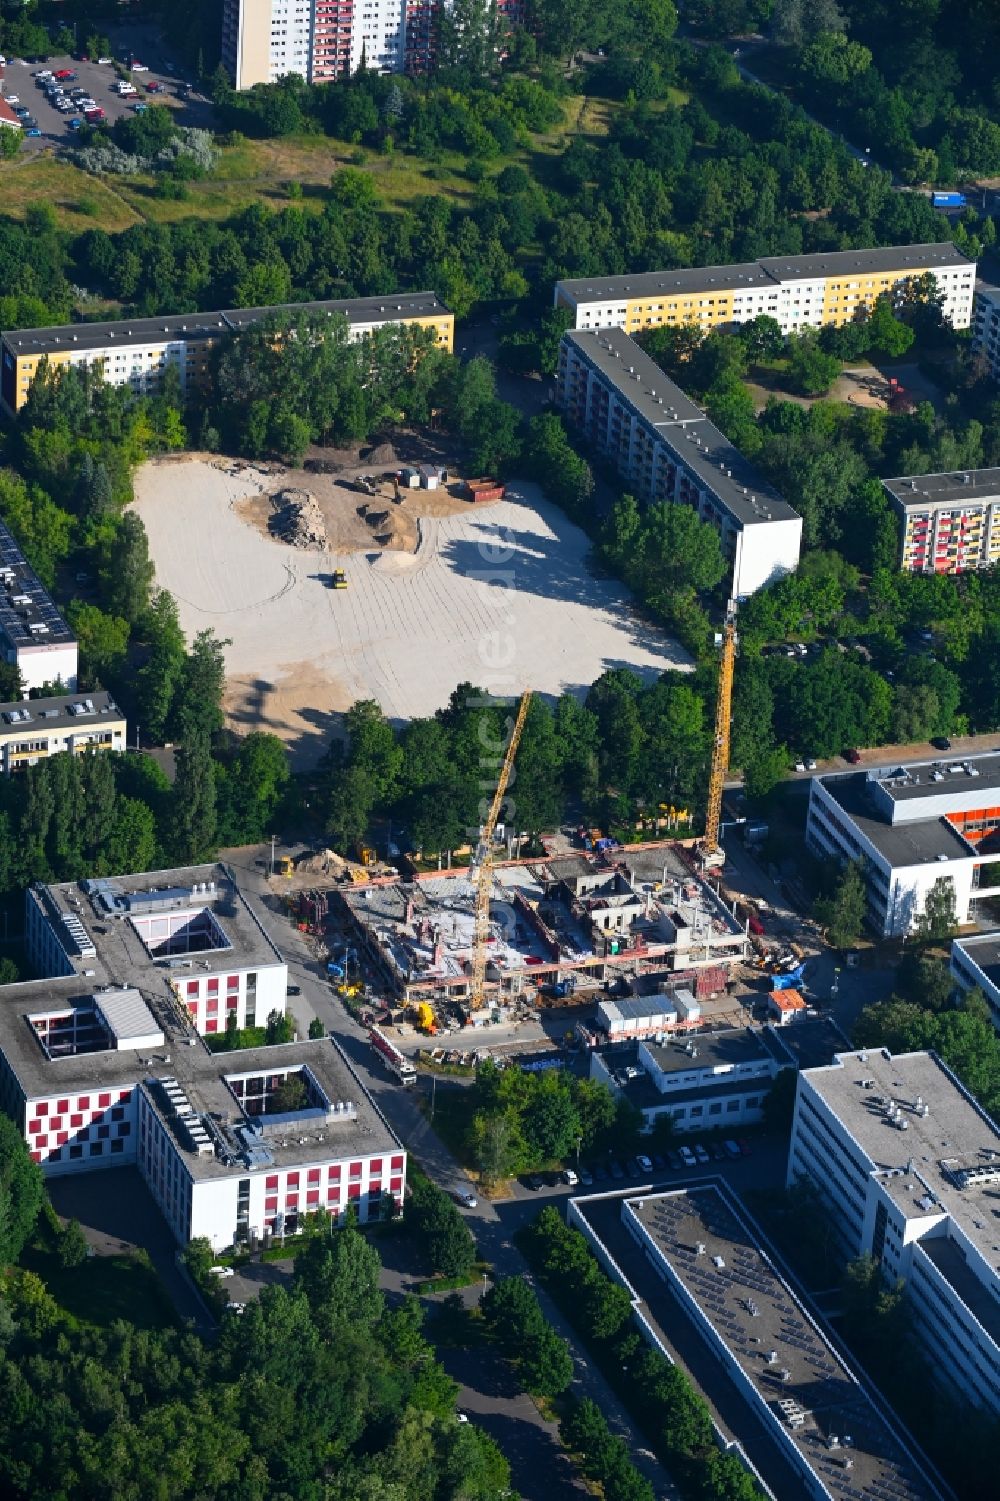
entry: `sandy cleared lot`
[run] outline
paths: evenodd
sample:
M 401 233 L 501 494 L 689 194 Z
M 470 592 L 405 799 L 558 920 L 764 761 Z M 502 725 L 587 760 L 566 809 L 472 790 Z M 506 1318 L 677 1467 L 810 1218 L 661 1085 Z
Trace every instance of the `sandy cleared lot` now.
M 228 715 L 235 728 L 272 730 L 294 745 L 297 761 L 306 765 L 323 752 L 338 724 L 338 715 L 359 698 L 374 698 L 394 722 L 427 715 L 444 705 L 459 682 L 470 681 L 496 693 L 515 693 L 529 686 L 544 694 L 581 693 L 607 668 L 626 665 L 645 675 L 692 665 L 681 646 L 637 617 L 621 585 L 595 578 L 587 568 L 588 539 L 528 483 L 514 483 L 503 502 L 420 521 L 416 552 L 333 552 L 292 549 L 264 535 L 247 514 L 246 500 L 269 482 L 247 470 L 233 475 L 205 461 L 146 464 L 136 479 L 137 508 L 147 529 L 158 582 L 176 596 L 182 625 L 190 637 L 209 626 L 232 643 L 226 648 Z M 334 567 L 346 568 L 349 588 L 334 591 L 326 583 Z

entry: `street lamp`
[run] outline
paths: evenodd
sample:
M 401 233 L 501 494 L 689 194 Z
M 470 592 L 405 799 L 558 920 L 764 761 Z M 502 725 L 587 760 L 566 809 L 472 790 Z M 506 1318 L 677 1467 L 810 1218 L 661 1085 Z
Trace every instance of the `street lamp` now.
M 269 873 L 273 878 L 275 867 L 275 854 L 276 836 L 272 835 L 270 838 L 271 849 L 270 868 Z

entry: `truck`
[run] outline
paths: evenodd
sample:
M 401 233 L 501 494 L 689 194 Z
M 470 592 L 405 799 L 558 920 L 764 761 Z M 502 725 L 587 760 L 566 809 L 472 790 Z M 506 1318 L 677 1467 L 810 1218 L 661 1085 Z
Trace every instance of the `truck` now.
M 967 198 L 963 193 L 952 191 L 944 191 L 940 192 L 933 192 L 931 199 L 933 208 L 962 208 L 966 206 Z
M 400 1084 L 407 1087 L 415 1085 L 416 1075 L 413 1065 L 405 1056 L 377 1026 L 371 1026 L 369 1035 L 372 1047 L 386 1066 L 397 1078 Z

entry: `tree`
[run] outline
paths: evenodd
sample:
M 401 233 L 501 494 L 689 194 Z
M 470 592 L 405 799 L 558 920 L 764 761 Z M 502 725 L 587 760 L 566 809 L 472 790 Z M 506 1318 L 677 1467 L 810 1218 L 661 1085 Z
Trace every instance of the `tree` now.
M 532 1160 L 530 1150 L 522 1132 L 520 1121 L 516 1111 L 508 1109 L 499 1111 L 485 1111 L 477 1113 L 473 1120 L 471 1131 L 473 1157 L 485 1185 L 492 1187 L 505 1178 L 512 1177 L 527 1168 Z
M 268 1015 L 266 1020 L 265 1037 L 266 1044 L 270 1046 L 289 1042 L 293 1040 L 294 1030 L 292 1023 L 287 1014 L 272 1010 Z
M 186 658 L 176 686 L 172 710 L 173 730 L 182 740 L 191 734 L 213 735 L 222 725 L 223 717 L 221 704 L 225 678 L 224 648 L 232 642 L 228 639 L 220 640 L 210 628 L 198 633 Z
M 814 329 L 804 328 L 796 333 L 790 334 L 787 341 L 788 355 L 787 384 L 791 391 L 807 396 L 824 396 L 840 372 L 840 361 L 832 355 L 825 353 Z
M 17 1262 L 24 1246 L 32 1232 L 44 1197 L 43 1175 L 40 1166 L 32 1160 L 20 1131 L 9 1117 L 0 1112 L 0 1266 L 7 1267 Z
M 0 985 L 5 985 L 18 982 L 19 974 L 18 965 L 6 955 L 0 959 Z
M 525 1137 L 543 1162 L 564 1160 L 570 1156 L 581 1133 L 581 1123 L 569 1088 L 560 1071 L 553 1070 L 537 1076 L 538 1084 L 523 1120 Z
M 432 1270 L 448 1277 L 460 1276 L 469 1271 L 475 1258 L 475 1243 L 465 1222 L 450 1198 L 426 1177 L 419 1175 L 412 1181 L 412 1199 L 408 1217 Z
M 308 1093 L 305 1083 L 298 1073 L 289 1073 L 279 1083 L 271 1093 L 268 1104 L 270 1114 L 291 1114 L 305 1109 L 308 1103 Z
M 198 863 L 214 851 L 217 825 L 215 778 L 207 734 L 193 730 L 178 751 L 176 758 L 177 771 L 172 800 L 174 811 L 174 837 L 178 858 L 184 863 Z
M 951 939 L 957 927 L 957 910 L 954 880 L 947 875 L 936 879 L 925 897 L 923 908 L 914 925 L 916 938 L 923 943 L 941 943 Z
M 829 943 L 835 948 L 845 948 L 856 942 L 861 933 L 865 915 L 865 880 L 863 867 L 860 862 L 850 862 L 844 866 L 832 895 L 817 901 L 814 908 L 817 921 L 825 927 Z
M 149 595 L 154 571 L 148 550 L 148 541 L 142 521 L 136 512 L 130 511 L 125 514 L 110 550 L 106 579 L 107 595 L 113 611 L 133 625 L 142 620 L 149 609 Z
M 57 1248 L 60 1264 L 65 1268 L 71 1268 L 81 1265 L 88 1255 L 89 1251 L 88 1243 L 79 1222 L 75 1219 L 69 1219 L 62 1228 L 58 1236 Z
M 384 1298 L 379 1288 L 380 1261 L 376 1249 L 367 1242 L 354 1225 L 348 1224 L 332 1237 L 317 1235 L 294 1258 L 294 1286 L 305 1293 L 319 1328 L 329 1335 L 339 1326 L 353 1324 L 360 1329 L 371 1329 L 384 1314 Z
M 550 1325 L 544 1323 L 541 1328 L 529 1336 L 522 1350 L 518 1364 L 520 1373 L 526 1389 L 534 1395 L 552 1398 L 565 1391 L 573 1379 L 574 1367 L 568 1344 Z
M 738 330 L 738 336 L 745 346 L 748 361 L 755 363 L 776 358 L 781 352 L 784 346 L 784 336 L 779 321 L 768 314 L 759 314 L 752 319 L 741 325 Z
M 912 347 L 916 336 L 915 329 L 895 316 L 892 299 L 884 293 L 877 300 L 867 325 L 869 348 L 889 358 L 902 356 Z
M 84 671 L 96 681 L 101 681 L 120 667 L 127 651 L 130 634 L 130 625 L 124 618 L 106 613 L 96 605 L 73 599 L 67 610 L 67 620 L 78 641 Z
M 322 1022 L 319 1018 L 315 1017 L 309 1022 L 308 1033 L 308 1037 L 315 1040 L 325 1037 L 326 1030 Z
M 541 1330 L 546 1322 L 536 1294 L 529 1284 L 520 1277 L 504 1277 L 497 1280 L 482 1297 L 480 1304 L 488 1331 L 506 1357 L 513 1360 L 519 1356 L 527 1341 Z

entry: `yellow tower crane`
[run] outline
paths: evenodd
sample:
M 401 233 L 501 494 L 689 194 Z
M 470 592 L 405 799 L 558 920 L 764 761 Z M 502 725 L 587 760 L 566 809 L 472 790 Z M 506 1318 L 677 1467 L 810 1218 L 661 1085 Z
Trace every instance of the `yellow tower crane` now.
M 490 905 L 493 877 L 493 836 L 508 785 L 533 694 L 530 690 L 522 695 L 510 739 L 507 746 L 493 799 L 485 822 L 482 827 L 470 877 L 476 885 L 471 1005 L 475 1010 L 484 1004 Z
M 732 694 L 736 646 L 736 604 L 730 600 L 723 630 L 717 697 L 715 730 L 708 793 L 705 832 L 702 848 L 707 863 L 722 863 L 724 857 L 719 841 L 722 800 L 725 776 L 729 766 Z

